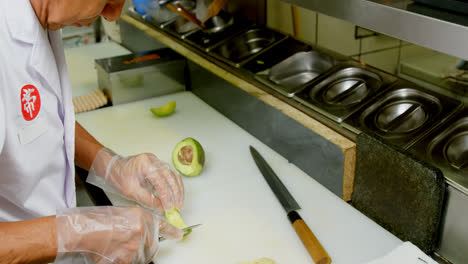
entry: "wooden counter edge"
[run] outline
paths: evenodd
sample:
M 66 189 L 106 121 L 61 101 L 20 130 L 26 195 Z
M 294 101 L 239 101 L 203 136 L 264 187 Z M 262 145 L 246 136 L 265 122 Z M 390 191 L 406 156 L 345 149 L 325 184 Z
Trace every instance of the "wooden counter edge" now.
M 352 141 L 330 128 L 306 114 L 263 90 L 218 66 L 173 40 L 171 38 L 128 15 L 123 15 L 121 19 L 134 26 L 148 35 L 166 45 L 180 54 L 220 77 L 252 95 L 283 113 L 321 136 L 336 145 L 342 150 L 344 155 L 343 176 L 343 188 L 342 199 L 346 201 L 350 201 L 354 183 L 356 156 L 356 144 Z

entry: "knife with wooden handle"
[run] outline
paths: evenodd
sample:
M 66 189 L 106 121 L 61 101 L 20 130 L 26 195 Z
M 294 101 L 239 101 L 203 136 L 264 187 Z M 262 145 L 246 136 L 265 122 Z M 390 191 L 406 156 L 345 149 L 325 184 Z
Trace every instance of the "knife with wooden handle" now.
M 328 254 L 316 237 L 298 213 L 295 211 L 301 208 L 272 169 L 259 153 L 250 145 L 250 152 L 257 166 L 275 195 L 285 210 L 289 219 L 301 241 L 316 264 L 330 264 L 332 261 Z

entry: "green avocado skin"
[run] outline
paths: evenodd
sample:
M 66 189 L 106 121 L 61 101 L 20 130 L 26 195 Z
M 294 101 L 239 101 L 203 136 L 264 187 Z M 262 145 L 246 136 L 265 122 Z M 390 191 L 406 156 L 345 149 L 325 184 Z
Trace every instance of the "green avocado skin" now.
M 185 138 L 177 144 L 173 151 L 172 156 L 172 160 L 175 168 L 182 174 L 186 176 L 191 177 L 199 175 L 202 171 L 204 166 L 205 158 L 204 151 L 200 143 L 196 140 L 192 138 Z M 184 164 L 178 160 L 179 154 L 181 149 L 186 146 L 191 146 L 193 153 L 193 158 L 191 164 Z

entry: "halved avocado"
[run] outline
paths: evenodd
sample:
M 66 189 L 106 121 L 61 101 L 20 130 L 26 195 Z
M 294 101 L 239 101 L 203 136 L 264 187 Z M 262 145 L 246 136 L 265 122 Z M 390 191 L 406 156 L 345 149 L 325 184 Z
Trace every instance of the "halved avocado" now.
M 155 115 L 159 117 L 164 117 L 172 114 L 175 110 L 176 106 L 176 102 L 174 101 L 170 101 L 170 102 L 163 106 L 159 107 L 150 108 L 150 111 Z
M 205 158 L 204 151 L 202 147 L 199 142 L 192 138 L 186 138 L 178 143 L 174 149 L 172 155 L 172 160 L 175 167 L 180 173 L 186 176 L 190 177 L 199 175 L 203 169 Z
M 188 227 L 188 226 L 185 222 L 181 216 L 179 212 L 176 208 L 174 208 L 165 211 L 165 217 L 167 222 L 172 225 L 180 229 L 183 229 Z M 191 233 L 192 230 L 191 229 L 184 231 L 184 237 L 190 233 Z

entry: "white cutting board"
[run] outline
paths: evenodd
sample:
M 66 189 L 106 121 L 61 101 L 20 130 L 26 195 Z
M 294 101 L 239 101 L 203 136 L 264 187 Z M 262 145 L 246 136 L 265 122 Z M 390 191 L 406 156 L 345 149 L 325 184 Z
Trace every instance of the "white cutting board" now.
M 313 263 L 294 231 L 281 206 L 269 188 L 256 166 L 249 152 L 249 145 L 254 146 L 272 167 L 302 207 L 299 212 L 326 249 L 336 264 L 363 263 L 385 254 L 398 245 L 401 241 L 347 204 L 278 154 L 206 104 L 189 91 L 97 110 L 77 115 L 77 120 L 92 134 L 105 145 L 124 155 L 129 155 L 144 152 L 152 152 L 161 159 L 169 161 L 174 146 L 185 137 L 192 137 L 198 140 L 205 149 L 206 157 L 205 169 L 200 176 L 191 178 L 183 177 L 186 192 L 185 207 L 182 213 L 188 224 L 203 224 L 182 242 L 165 241 L 156 259 L 158 264 L 234 264 L 263 257 L 272 258 L 279 264 Z M 162 105 L 171 100 L 176 100 L 177 108 L 174 114 L 165 118 L 157 118 L 150 113 L 149 108 Z M 129 204 L 113 196 L 110 197 L 114 204 Z

